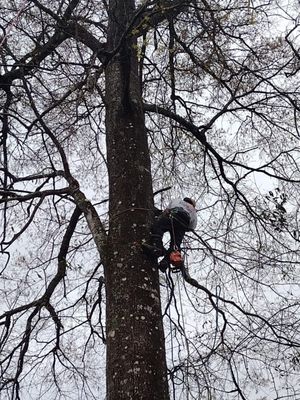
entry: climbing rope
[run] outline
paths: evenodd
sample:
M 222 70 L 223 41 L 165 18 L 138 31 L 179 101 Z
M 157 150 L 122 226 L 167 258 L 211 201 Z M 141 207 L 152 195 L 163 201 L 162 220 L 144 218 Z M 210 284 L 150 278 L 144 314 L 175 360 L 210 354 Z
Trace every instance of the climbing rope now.
M 173 250 L 176 250 L 174 251 L 178 250 L 177 245 L 176 247 L 175 236 L 175 232 L 173 219 L 174 217 L 173 218 L 172 213 L 169 217 L 170 219 L 172 232 L 173 242 Z
M 164 315 L 167 315 L 169 319 L 169 329 L 170 333 L 171 349 L 171 361 L 173 366 L 175 365 L 174 348 L 174 342 L 172 325 L 171 306 L 172 299 L 174 298 L 174 282 L 170 274 L 166 274 L 167 300 L 167 305 L 165 309 Z M 175 388 L 174 375 L 173 373 L 169 375 L 171 380 L 173 391 L 172 389 L 173 396 L 173 400 L 175 400 Z M 168 310 L 168 315 L 167 313 Z
M 175 236 L 175 232 L 173 220 L 174 217 L 171 215 L 168 217 L 170 218 L 172 233 L 171 233 L 173 240 L 173 248 L 169 256 L 170 263 L 176 268 L 172 270 L 176 273 L 178 268 L 180 270 L 183 264 L 183 259 L 179 250 L 176 244 Z
M 165 310 L 164 315 L 168 314 L 169 320 L 169 324 L 171 352 L 171 361 L 174 368 L 171 375 L 171 379 L 173 390 L 172 396 L 174 400 L 175 400 L 176 396 L 175 389 L 176 391 L 176 384 L 174 380 L 174 375 L 176 372 L 176 370 L 182 370 L 182 365 L 181 363 L 176 367 L 175 363 L 179 361 L 175 358 L 174 350 L 176 331 L 174 334 L 173 324 L 175 324 L 176 328 L 180 333 L 181 338 L 183 347 L 186 349 L 186 360 L 184 363 L 185 369 L 181 372 L 183 372 L 183 382 L 185 382 L 186 394 L 186 400 L 190 399 L 189 369 L 191 359 L 189 343 L 188 338 L 186 332 L 186 324 L 184 316 L 184 310 L 181 287 L 181 283 L 179 274 L 177 274 L 177 279 L 174 283 L 172 271 L 170 268 L 166 274 L 167 290 L 167 297 L 168 301 Z M 175 323 L 172 318 L 172 302 L 176 312 L 178 316 L 178 321 L 179 322 Z M 179 308 L 177 306 L 177 302 L 175 294 L 175 282 L 178 288 L 178 292 Z M 173 241 L 175 238 L 175 233 L 173 229 Z M 184 252 L 184 257 L 187 258 L 186 252 Z
M 187 379 L 186 377 L 187 393 L 187 400 L 189 400 L 189 394 L 190 390 L 189 381 L 189 371 L 190 355 L 190 351 L 188 339 L 186 333 L 186 328 L 184 315 L 182 299 L 179 276 L 178 274 L 177 277 L 178 291 L 179 297 L 179 301 L 181 314 L 182 318 L 183 334 L 185 345 L 187 353 L 186 364 L 186 373 Z

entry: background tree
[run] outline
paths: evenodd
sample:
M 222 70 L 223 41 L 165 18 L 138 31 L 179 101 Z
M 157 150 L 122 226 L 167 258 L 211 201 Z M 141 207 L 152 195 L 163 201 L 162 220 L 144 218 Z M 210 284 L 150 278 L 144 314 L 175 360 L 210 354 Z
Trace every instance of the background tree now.
M 105 398 L 103 373 L 106 372 L 107 399 L 266 399 L 299 397 L 299 308 L 298 195 L 299 178 L 298 149 L 298 3 L 247 1 L 109 1 L 13 1 L 5 0 L 0 12 L 1 44 L 1 203 L 2 208 L 1 265 L 1 398 Z M 180 276 L 169 273 L 159 276 L 157 266 L 141 253 L 141 243 L 149 238 L 149 229 L 154 217 L 153 188 L 157 207 L 163 208 L 171 196 L 191 195 L 198 201 L 199 223 L 197 232 L 191 233 L 185 246 L 187 267 Z

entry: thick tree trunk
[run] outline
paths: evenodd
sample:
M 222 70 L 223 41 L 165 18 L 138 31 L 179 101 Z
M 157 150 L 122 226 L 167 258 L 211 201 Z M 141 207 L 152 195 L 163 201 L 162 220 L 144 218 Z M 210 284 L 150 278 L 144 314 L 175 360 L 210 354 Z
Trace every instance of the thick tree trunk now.
M 129 33 L 116 55 L 106 68 L 106 95 L 107 111 L 106 120 L 107 152 L 110 194 L 110 223 L 107 250 L 106 280 L 107 322 L 107 400 L 133 399 L 140 400 L 165 400 L 169 399 L 166 372 L 166 363 L 157 266 L 141 253 L 141 241 L 149 236 L 149 228 L 153 218 L 153 196 L 149 154 L 139 84 L 136 51 Z M 134 12 L 134 0 L 111 0 L 110 5 L 110 16 L 108 38 L 108 52 L 117 47 Z

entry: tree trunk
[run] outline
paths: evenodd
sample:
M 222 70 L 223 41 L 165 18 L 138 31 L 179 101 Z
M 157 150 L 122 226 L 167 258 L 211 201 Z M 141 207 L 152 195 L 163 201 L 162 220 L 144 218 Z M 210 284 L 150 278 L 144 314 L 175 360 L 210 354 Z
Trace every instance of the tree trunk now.
M 133 399 L 165 400 L 169 399 L 167 382 L 164 339 L 159 289 L 158 268 L 141 251 L 142 240 L 149 238 L 149 230 L 153 217 L 153 198 L 150 159 L 140 93 L 135 42 L 130 36 L 130 31 L 120 49 L 106 68 L 106 103 L 107 108 L 106 121 L 107 153 L 110 194 L 110 221 L 107 250 L 106 280 L 107 334 L 107 396 L 108 400 Z M 134 0 L 111 0 L 110 5 L 110 17 L 108 35 L 108 51 L 113 51 L 119 44 L 134 13 Z

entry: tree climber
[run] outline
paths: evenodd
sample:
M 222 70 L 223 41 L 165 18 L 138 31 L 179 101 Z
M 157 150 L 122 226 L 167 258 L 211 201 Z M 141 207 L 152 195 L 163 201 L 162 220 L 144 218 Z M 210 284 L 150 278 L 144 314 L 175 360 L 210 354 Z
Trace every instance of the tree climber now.
M 179 199 L 172 199 L 168 207 L 167 207 L 156 220 L 151 229 L 151 243 L 149 244 L 144 243 L 143 246 L 144 252 L 150 256 L 157 258 L 164 256 L 163 260 L 159 264 L 160 269 L 164 272 L 171 262 L 174 265 L 180 268 L 183 263 L 182 259 L 180 256 L 180 247 L 185 233 L 195 229 L 197 224 L 196 204 L 193 199 L 186 197 L 183 200 Z M 162 239 L 165 232 L 170 232 L 170 245 L 168 251 L 164 248 Z M 179 257 L 179 261 L 177 258 L 177 264 L 172 262 L 172 257 L 176 252 Z

